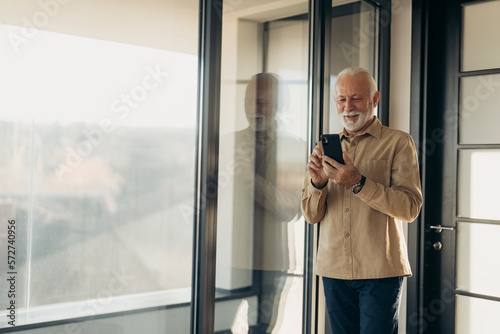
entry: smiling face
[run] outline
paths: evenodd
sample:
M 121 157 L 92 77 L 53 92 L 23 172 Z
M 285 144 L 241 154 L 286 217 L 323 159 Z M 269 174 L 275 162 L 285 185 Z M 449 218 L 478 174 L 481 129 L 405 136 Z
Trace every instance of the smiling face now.
M 335 99 L 339 116 L 344 127 L 350 135 L 362 133 L 370 124 L 373 118 L 374 113 L 374 109 L 377 105 L 381 94 L 377 90 L 371 97 L 370 90 L 370 85 L 366 75 L 362 73 L 352 75 L 344 75 L 337 80 L 335 87 Z

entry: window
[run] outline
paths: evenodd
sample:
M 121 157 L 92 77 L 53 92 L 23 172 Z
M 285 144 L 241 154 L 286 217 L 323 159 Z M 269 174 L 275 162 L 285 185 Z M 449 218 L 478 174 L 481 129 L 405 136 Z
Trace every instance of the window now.
M 216 324 L 224 323 L 236 333 L 252 330 L 280 333 L 299 333 L 302 323 L 304 256 L 304 222 L 300 209 L 300 197 L 307 161 L 308 109 L 308 55 L 309 27 L 307 1 L 256 2 L 242 1 L 241 5 L 226 9 L 223 18 L 221 108 L 219 159 L 219 181 L 217 234 L 217 261 L 216 286 L 219 298 L 232 298 L 235 304 L 231 310 L 216 308 L 215 316 Z
M 8 297 L 9 284 L 4 278 L 0 281 L 1 328 L 11 327 L 5 305 L 16 304 L 15 326 L 55 320 L 88 318 L 108 313 L 190 302 L 191 286 L 197 83 L 197 33 L 198 15 L 197 1 L 184 1 L 152 2 L 147 9 L 139 2 L 111 8 L 101 5 L 42 1 L 34 5 L 19 1 L 14 8 L 2 9 L 2 41 L 0 89 L 5 93 L 0 103 L 1 172 L 0 189 L 0 244 L 3 252 L 8 246 L 8 220 L 15 221 L 15 265 L 8 269 L 6 260 L 1 260 L 2 275 L 9 271 L 14 278 L 15 296 Z M 181 34 L 169 35 L 172 29 L 186 27 Z M 190 328 L 188 316 L 183 327 Z M 18 15 L 21 22 L 10 22 Z M 126 27 L 134 22 L 133 31 Z

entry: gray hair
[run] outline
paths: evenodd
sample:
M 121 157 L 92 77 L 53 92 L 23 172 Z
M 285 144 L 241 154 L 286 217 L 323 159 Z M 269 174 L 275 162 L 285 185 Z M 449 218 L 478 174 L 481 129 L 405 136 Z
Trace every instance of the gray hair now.
M 337 79 L 337 83 L 340 78 L 341 78 L 347 75 L 350 76 L 355 76 L 359 74 L 360 74 L 364 75 L 369 84 L 370 90 L 370 98 L 373 98 L 375 94 L 377 91 L 377 85 L 375 80 L 371 74 L 370 72 L 363 68 L 357 67 L 350 67 L 343 70 L 338 74 Z

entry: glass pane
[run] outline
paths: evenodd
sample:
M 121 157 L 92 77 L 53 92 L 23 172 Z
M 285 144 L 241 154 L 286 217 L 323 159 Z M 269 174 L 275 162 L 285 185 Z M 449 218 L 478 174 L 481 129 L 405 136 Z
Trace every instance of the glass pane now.
M 484 224 L 459 222 L 457 231 L 457 289 L 480 294 L 500 297 L 500 287 L 498 283 L 500 279 L 500 247 L 498 240 L 500 240 L 500 224 Z
M 222 61 L 221 122 L 218 211 L 218 223 L 215 327 L 221 331 L 264 333 L 300 333 L 302 324 L 302 308 L 304 224 L 300 211 L 300 194 L 307 161 L 307 134 L 308 2 L 286 1 L 250 1 L 240 1 L 241 6 L 225 7 L 223 19 Z M 220 306 L 221 300 L 232 300 L 236 303 L 229 309 Z
M 39 328 L 16 331 L 19 334 L 126 334 L 145 333 L 172 334 L 189 333 L 190 327 L 189 317 L 190 315 L 190 306 L 179 307 L 163 309 L 155 309 L 133 313 L 119 314 L 112 316 L 107 316 L 102 318 L 86 320 L 74 323 L 66 323 Z M 181 317 L 184 320 L 180 321 Z
M 339 72 L 348 67 L 361 67 L 367 69 L 377 81 L 376 69 L 378 49 L 378 10 L 370 4 L 363 2 L 356 2 L 335 6 L 335 1 L 332 10 L 330 53 L 331 92 L 330 96 L 333 96 L 336 79 Z M 335 102 L 330 97 L 329 133 L 337 133 L 342 131 L 342 126 L 339 120 Z
M 500 114 L 497 109 L 500 104 L 500 74 L 479 76 L 461 78 L 460 85 L 460 95 L 459 142 L 462 144 L 495 144 L 500 143 L 500 133 L 496 125 L 500 123 Z
M 487 69 L 500 67 L 500 59 L 497 55 L 500 54 L 500 45 L 498 42 L 498 31 L 500 31 L 500 22 L 497 15 L 500 11 L 500 1 L 488 1 L 464 6 L 463 9 L 462 54 L 462 62 L 461 66 L 463 71 Z
M 10 43 L 0 54 L 0 90 L 4 93 L 0 102 L 1 175 L 0 186 L 0 248 L 6 250 L 7 219 L 16 219 L 16 266 L 9 271 L 16 271 L 17 292 L 15 299 L 18 317 L 16 325 L 78 317 L 170 304 L 188 303 L 190 299 L 192 252 L 192 213 L 194 195 L 198 35 L 196 30 L 181 30 L 182 40 L 168 45 L 158 42 L 153 49 L 148 41 L 161 40 L 172 31 L 160 22 L 170 18 L 196 27 L 198 23 L 198 0 L 178 0 L 148 8 L 139 2 L 125 6 L 109 3 L 87 7 L 77 2 L 62 7 L 62 1 L 37 2 L 43 7 L 31 8 L 34 2 L 22 1 L 1 10 L 3 16 L 10 11 L 11 16 L 24 15 L 34 23 L 33 29 L 17 25 L 1 26 Z M 136 36 L 124 41 L 121 21 L 130 19 L 134 16 L 135 34 L 144 35 L 143 45 L 135 45 Z M 78 29 L 70 22 L 80 16 L 95 18 L 93 30 L 88 23 Z M 6 326 L 5 307 L 0 310 L 0 327 Z M 7 305 L 12 299 L 1 293 L 0 305 Z M 1 279 L 0 290 L 6 291 L 6 279 Z M 6 261 L 0 261 L 1 272 L 6 273 Z M 47 30 L 38 29 L 45 17 Z M 152 37 L 150 24 L 157 24 Z M 171 16 L 178 10 L 179 18 Z
M 500 302 L 458 295 L 457 297 L 456 310 L 456 334 L 463 334 L 488 333 L 497 333 L 499 328 L 498 316 L 500 313 Z
M 500 220 L 500 207 L 498 204 L 498 197 L 496 193 L 500 186 L 500 179 L 494 176 L 497 172 L 500 165 L 500 149 L 484 149 L 482 150 L 476 149 L 459 150 L 458 177 L 458 215 L 462 217 L 485 219 Z

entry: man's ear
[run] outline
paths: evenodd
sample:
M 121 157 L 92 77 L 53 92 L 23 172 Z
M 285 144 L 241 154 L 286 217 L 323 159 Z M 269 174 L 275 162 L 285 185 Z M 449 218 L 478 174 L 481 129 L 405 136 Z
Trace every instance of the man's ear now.
M 378 90 L 374 95 L 372 102 L 373 102 L 373 108 L 375 108 L 378 104 L 380 97 L 380 93 Z

